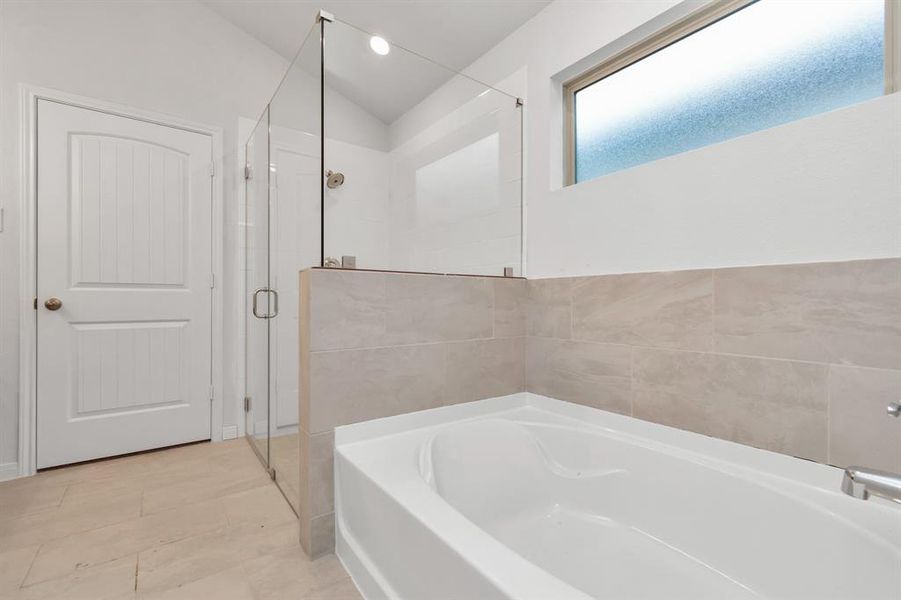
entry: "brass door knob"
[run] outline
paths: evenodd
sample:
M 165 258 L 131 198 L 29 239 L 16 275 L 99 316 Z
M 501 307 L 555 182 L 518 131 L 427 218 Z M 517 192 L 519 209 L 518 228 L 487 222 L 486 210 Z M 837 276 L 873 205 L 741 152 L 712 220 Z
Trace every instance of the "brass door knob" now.
M 53 297 L 48 299 L 44 303 L 44 305 L 48 310 L 53 311 L 59 310 L 62 306 L 62 302 L 59 298 Z

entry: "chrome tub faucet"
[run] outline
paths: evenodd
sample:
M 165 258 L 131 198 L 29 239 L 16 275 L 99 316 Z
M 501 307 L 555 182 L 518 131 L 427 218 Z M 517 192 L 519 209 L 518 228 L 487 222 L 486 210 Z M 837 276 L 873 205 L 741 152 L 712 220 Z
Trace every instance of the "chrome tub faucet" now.
M 866 500 L 872 494 L 901 504 L 901 475 L 859 466 L 851 466 L 845 469 L 841 487 L 843 492 L 853 497 Z M 887 415 L 897 418 L 901 415 L 901 402 L 891 402 L 886 408 Z
M 872 494 L 901 504 L 901 475 L 883 471 L 856 466 L 852 466 L 845 469 L 844 475 L 841 486 L 842 491 L 851 496 L 865 500 Z

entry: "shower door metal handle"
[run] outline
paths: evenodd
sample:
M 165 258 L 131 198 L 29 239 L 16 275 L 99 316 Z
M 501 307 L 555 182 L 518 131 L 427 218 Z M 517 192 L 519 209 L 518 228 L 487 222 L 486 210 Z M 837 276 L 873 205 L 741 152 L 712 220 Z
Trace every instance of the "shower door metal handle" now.
M 267 287 L 262 287 L 254 291 L 252 298 L 252 312 L 255 317 L 261 319 L 272 319 L 278 315 L 278 293 L 277 291 Z M 260 314 L 258 311 L 258 299 L 259 293 L 273 294 L 272 312 L 268 312 L 265 314 Z
M 252 312 L 254 317 L 262 319 L 267 317 L 259 314 L 257 310 L 258 304 L 258 295 L 263 292 L 264 292 L 268 289 L 264 287 L 265 288 L 259 288 L 255 290 L 252 296 Z
M 267 318 L 275 318 L 278 314 L 278 294 L 277 290 L 271 289 L 267 291 L 273 295 L 273 301 L 271 305 L 272 309 L 271 315 L 270 313 Z

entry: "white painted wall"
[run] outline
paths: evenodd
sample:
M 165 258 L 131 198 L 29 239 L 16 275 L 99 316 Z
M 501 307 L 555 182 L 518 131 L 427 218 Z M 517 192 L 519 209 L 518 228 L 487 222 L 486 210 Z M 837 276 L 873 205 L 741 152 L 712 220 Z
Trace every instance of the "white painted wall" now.
M 530 272 L 537 277 L 830 261 L 900 256 L 901 248 L 901 95 L 895 94 L 660 160 L 538 196 L 530 204 Z
M 871 258 L 901 255 L 901 94 L 896 94 L 651 163 L 574 186 L 562 188 L 562 82 L 690 10 L 699 3 L 662 0 L 588 2 L 557 0 L 469 67 L 467 74 L 526 98 L 526 131 L 527 275 L 536 278 L 624 272 Z M 396 146 L 413 137 L 457 102 L 461 86 L 454 80 L 391 125 L 392 144 Z M 502 81 L 521 68 L 527 72 L 526 85 Z
M 4 228 L 0 236 L 0 466 L 17 461 L 19 311 L 30 306 L 30 291 L 19 290 L 19 164 L 19 85 L 24 83 L 51 88 L 222 127 L 224 131 L 224 191 L 226 257 L 233 256 L 237 218 L 235 190 L 244 183 L 236 179 L 238 117 L 256 118 L 286 69 L 286 61 L 242 31 L 196 2 L 88 1 L 75 2 L 3 2 L 0 6 L 0 204 L 5 212 Z M 238 380 L 226 370 L 224 424 L 233 424 L 237 421 Z M 229 323 L 224 333 L 225 356 L 236 353 L 237 324 Z M 226 264 L 224 289 L 233 290 L 237 266 L 232 262 Z M 240 299 L 225 293 L 224 315 L 231 315 Z

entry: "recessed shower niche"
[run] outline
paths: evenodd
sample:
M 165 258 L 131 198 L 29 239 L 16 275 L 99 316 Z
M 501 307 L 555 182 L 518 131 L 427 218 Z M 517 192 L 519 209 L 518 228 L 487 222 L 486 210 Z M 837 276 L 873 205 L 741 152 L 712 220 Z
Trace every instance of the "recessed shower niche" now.
M 321 12 L 246 144 L 244 243 L 245 253 L 245 424 L 250 442 L 297 512 L 299 508 L 298 398 L 302 375 L 299 368 L 299 271 L 312 267 L 352 266 L 361 269 L 484 275 L 522 275 L 522 102 L 514 95 L 478 81 L 333 16 Z M 524 86 L 516 73 L 497 86 L 514 91 Z

